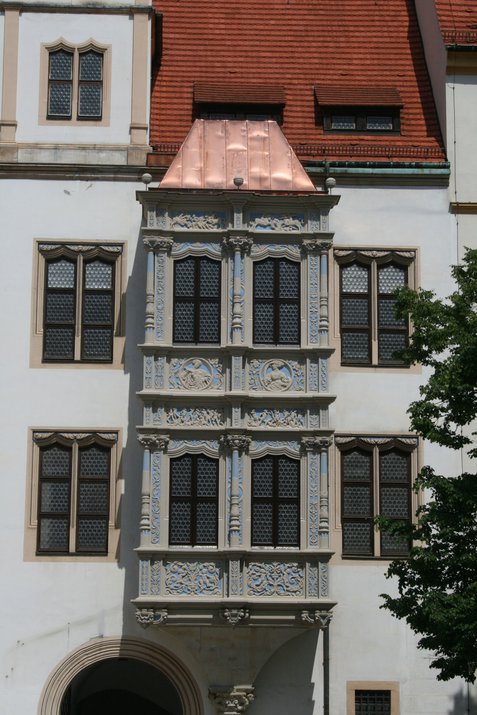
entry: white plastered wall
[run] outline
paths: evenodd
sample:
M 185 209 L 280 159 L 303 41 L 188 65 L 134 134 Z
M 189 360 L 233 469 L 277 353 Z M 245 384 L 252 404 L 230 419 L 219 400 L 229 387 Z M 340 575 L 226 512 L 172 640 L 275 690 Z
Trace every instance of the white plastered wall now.
M 37 142 L 59 144 L 130 144 L 129 131 L 131 116 L 132 38 L 133 22 L 131 15 L 39 13 L 22 12 L 20 20 L 17 113 L 17 142 Z M 109 126 L 71 126 L 61 123 L 51 123 L 45 126 L 39 126 L 40 86 L 40 59 L 41 45 L 55 42 L 61 38 L 73 45 L 78 45 L 92 39 L 100 45 L 111 45 L 111 101 Z
M 477 75 L 468 74 L 462 75 L 454 75 L 448 74 L 446 92 L 448 112 L 448 126 L 447 139 L 449 158 L 452 168 L 450 190 L 450 200 L 454 202 L 477 202 L 477 172 L 475 168 L 475 157 L 477 153 L 477 136 L 474 119 L 477 115 Z

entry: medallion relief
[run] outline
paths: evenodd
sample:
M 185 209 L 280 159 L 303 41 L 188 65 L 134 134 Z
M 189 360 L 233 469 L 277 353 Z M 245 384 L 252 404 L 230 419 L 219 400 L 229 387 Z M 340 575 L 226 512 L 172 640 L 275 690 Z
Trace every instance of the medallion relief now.
M 272 392 L 285 392 L 291 389 L 298 391 L 304 391 L 304 366 L 296 361 L 287 361 L 275 358 L 266 361 L 254 359 L 250 361 L 249 374 L 250 389 L 255 390 L 264 390 Z
M 178 389 L 200 391 L 208 389 L 219 389 L 223 387 L 223 377 L 222 366 L 217 358 L 208 360 L 201 358 L 186 358 L 184 359 L 172 359 L 170 367 L 171 373 L 169 379 L 169 387 L 173 389 Z

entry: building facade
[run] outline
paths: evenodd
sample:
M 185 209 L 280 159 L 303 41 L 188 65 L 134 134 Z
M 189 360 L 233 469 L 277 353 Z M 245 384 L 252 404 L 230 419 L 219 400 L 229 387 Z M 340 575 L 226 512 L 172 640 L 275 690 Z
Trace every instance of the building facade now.
M 160 715 L 323 713 L 447 714 L 477 707 L 463 682 L 438 683 L 412 632 L 380 609 L 380 593 L 394 587 L 383 578 L 390 558 L 405 556 L 409 547 L 374 528 L 376 514 L 412 520 L 420 498 L 411 488 L 419 467 L 429 463 L 445 474 L 459 473 L 460 456 L 428 444 L 410 431 L 406 410 L 427 374 L 420 367 L 406 368 L 395 354 L 407 342 L 410 326 L 393 315 L 394 289 L 405 284 L 447 294 L 452 288 L 449 269 L 471 229 L 457 242 L 455 216 L 470 216 L 471 197 L 456 195 L 460 161 L 451 155 L 453 175 L 446 158 L 443 92 L 427 41 L 439 18 L 409 0 L 346 0 L 338 7 L 312 2 L 171 2 L 156 3 L 2 3 L 0 13 L 0 216 L 6 254 L 0 268 L 4 290 L 3 329 L 16 353 L 3 352 L 1 449 L 5 488 L 2 508 L 3 613 L 1 711 L 50 715 L 135 711 Z

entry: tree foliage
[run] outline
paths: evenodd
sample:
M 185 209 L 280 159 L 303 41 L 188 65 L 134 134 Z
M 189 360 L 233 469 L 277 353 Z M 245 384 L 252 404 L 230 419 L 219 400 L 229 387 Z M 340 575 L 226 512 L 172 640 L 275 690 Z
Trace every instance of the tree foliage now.
M 382 594 L 384 601 L 382 606 L 399 618 L 404 619 L 419 636 L 419 647 L 436 653 L 431 667 L 438 669 L 437 679 L 446 680 L 458 676 L 474 683 L 477 667 L 477 475 L 466 473 L 454 478 L 438 475 L 429 467 L 425 467 L 418 476 L 415 487 L 417 491 L 427 491 L 426 503 L 419 508 L 417 525 L 392 524 L 383 519 L 379 520 L 381 527 L 400 534 L 413 543 L 408 560 L 394 560 L 388 568 L 387 577 L 397 577 L 398 597 Z M 473 444 L 475 434 L 470 427 L 477 414 L 477 252 L 469 249 L 462 264 L 452 269 L 457 289 L 445 300 L 440 300 L 430 291 L 415 292 L 407 288 L 399 293 L 397 312 L 400 316 L 410 314 L 414 328 L 409 347 L 403 352 L 408 364 L 420 363 L 431 368 L 431 374 L 426 384 L 420 388 L 420 399 L 411 404 L 409 410 L 412 428 L 432 442 L 455 449 Z M 471 448 L 468 455 L 476 458 L 477 448 Z

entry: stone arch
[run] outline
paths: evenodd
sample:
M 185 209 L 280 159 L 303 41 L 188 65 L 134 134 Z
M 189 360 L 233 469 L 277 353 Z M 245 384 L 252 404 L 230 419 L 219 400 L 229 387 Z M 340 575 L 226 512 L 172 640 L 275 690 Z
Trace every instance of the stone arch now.
M 198 686 L 188 670 L 173 653 L 162 647 L 145 640 L 134 638 L 107 637 L 95 639 L 78 648 L 63 659 L 50 674 L 41 694 L 38 710 L 38 715 L 59 715 L 62 699 L 71 681 L 82 671 L 90 666 L 103 660 L 115 658 L 131 658 L 151 665 L 161 671 L 171 682 L 177 690 L 180 697 L 184 715 L 203 715 L 202 702 Z

